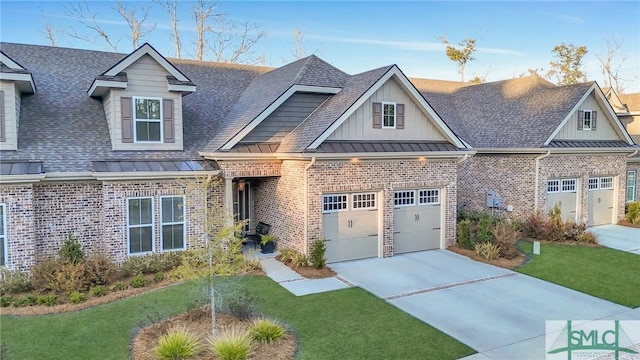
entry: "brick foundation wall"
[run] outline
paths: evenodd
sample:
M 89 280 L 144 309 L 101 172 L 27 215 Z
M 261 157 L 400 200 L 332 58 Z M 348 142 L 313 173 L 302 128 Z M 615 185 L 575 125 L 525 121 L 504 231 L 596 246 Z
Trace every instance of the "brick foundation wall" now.
M 383 194 L 383 198 L 378 200 L 378 207 L 382 206 L 383 222 L 383 256 L 393 256 L 393 227 L 394 191 L 400 189 L 425 188 L 442 188 L 447 201 L 443 202 L 445 222 L 443 231 L 446 245 L 452 245 L 455 241 L 456 198 L 457 194 L 456 183 L 456 163 L 452 160 L 439 160 L 427 161 L 407 160 L 401 161 L 392 161 L 330 162 L 318 162 L 309 169 L 308 181 L 309 185 L 309 202 L 308 206 L 309 216 L 308 240 L 323 238 L 322 223 L 322 194 L 344 192 L 375 191 Z
M 34 265 L 36 260 L 35 245 L 35 221 L 33 195 L 33 189 L 31 185 L 4 185 L 0 187 L 0 203 L 5 204 L 6 216 L 6 225 L 7 247 L 5 250 L 7 254 L 6 268 L 13 270 L 27 270 Z

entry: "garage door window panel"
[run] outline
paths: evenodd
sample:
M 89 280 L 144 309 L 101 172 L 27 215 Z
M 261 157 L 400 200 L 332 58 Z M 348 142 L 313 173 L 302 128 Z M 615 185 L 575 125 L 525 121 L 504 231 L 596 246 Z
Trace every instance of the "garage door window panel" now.
M 562 180 L 562 186 L 561 191 L 564 192 L 576 192 L 576 180 L 574 179 L 566 179 Z
M 330 213 L 334 212 L 343 211 L 347 209 L 347 195 L 339 194 L 330 194 L 328 195 L 323 195 L 323 213 Z
M 610 190 L 613 189 L 613 177 L 603 177 L 601 178 L 600 179 L 600 189 L 606 190 Z
M 440 204 L 440 193 L 438 189 L 422 189 L 424 190 L 419 190 L 419 204 L 422 205 L 435 205 Z
M 549 180 L 547 183 L 547 192 L 550 193 L 555 193 L 560 192 L 560 181 L 558 180 Z
M 357 194 L 352 194 L 352 206 L 353 210 L 376 209 L 376 193 L 361 193 Z
M 599 187 L 599 183 L 598 178 L 589 178 L 588 189 L 591 190 L 597 190 Z
M 403 190 L 401 191 L 395 191 L 394 194 L 394 206 L 396 207 L 411 206 L 415 205 L 415 191 L 411 190 Z

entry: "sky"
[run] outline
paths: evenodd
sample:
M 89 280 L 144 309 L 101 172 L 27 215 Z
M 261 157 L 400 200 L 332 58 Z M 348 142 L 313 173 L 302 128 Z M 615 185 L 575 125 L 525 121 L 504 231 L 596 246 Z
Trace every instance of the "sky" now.
M 449 80 L 460 80 L 456 64 L 446 57 L 444 47 L 438 38 L 444 34 L 454 44 L 466 38 L 476 38 L 478 50 L 465 68 L 465 81 L 477 76 L 486 76 L 487 82 L 514 78 L 532 69 L 550 70 L 549 62 L 555 59 L 551 49 L 562 43 L 587 46 L 588 52 L 583 61 L 588 80 L 594 80 L 604 87 L 600 58 L 605 58 L 607 41 L 621 44 L 613 65 L 619 66 L 625 94 L 640 91 L 640 1 L 498 1 L 225 1 L 220 3 L 215 11 L 228 14 L 229 19 L 239 23 L 256 23 L 267 36 L 253 48 L 257 55 L 264 55 L 268 66 L 279 66 L 295 60 L 294 31 L 299 30 L 303 35 L 301 43 L 306 55 L 314 54 L 344 71 L 353 74 L 396 63 L 407 76 Z M 90 34 L 81 24 L 65 15 L 66 1 L 0 1 L 0 41 L 46 45 L 50 44 L 43 32 L 43 18 L 59 31 L 72 29 Z M 129 28 L 114 9 L 115 1 L 88 1 L 89 8 L 97 14 L 96 19 L 118 43 L 118 52 L 131 52 L 131 43 L 126 37 Z M 172 43 L 168 16 L 160 7 L 150 2 L 122 2 L 128 6 L 152 6 L 147 22 L 157 26 L 144 40 L 168 57 L 173 57 L 175 53 Z M 194 2 L 180 0 L 179 5 L 179 24 L 186 49 L 195 38 L 195 30 L 189 11 Z M 57 38 L 58 46 L 99 50 L 111 50 L 103 43 L 96 44 L 72 38 L 59 32 Z

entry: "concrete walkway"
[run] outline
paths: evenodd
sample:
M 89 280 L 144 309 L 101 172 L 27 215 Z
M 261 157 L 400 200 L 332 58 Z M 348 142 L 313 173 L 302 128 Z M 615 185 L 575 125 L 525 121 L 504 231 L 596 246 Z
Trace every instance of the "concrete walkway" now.
M 279 253 L 267 254 L 263 254 L 259 252 L 250 251 L 246 252 L 248 256 L 258 258 L 266 275 L 295 295 L 300 296 L 330 291 L 348 288 L 350 285 L 335 277 L 320 279 L 309 279 L 305 278 L 279 261 L 274 258 Z
M 640 228 L 635 228 L 612 224 L 610 225 L 602 225 L 589 228 L 589 230 L 597 235 L 601 245 L 611 248 L 633 253 L 640 255 Z
M 391 304 L 468 345 L 480 353 L 468 359 L 545 359 L 545 342 L 546 320 L 640 319 L 640 308 L 635 310 L 563 287 L 515 272 L 474 261 L 446 250 L 434 250 L 400 255 L 384 259 L 376 258 L 332 264 L 332 268 L 341 278 L 382 298 Z

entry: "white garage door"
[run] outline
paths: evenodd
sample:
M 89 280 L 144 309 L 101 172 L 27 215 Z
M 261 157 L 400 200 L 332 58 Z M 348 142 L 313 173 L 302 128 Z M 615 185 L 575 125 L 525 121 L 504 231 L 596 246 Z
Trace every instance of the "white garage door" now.
M 439 189 L 419 189 L 415 190 L 402 190 L 394 192 L 394 250 L 395 254 L 417 251 L 436 249 L 440 248 L 442 208 L 441 203 L 441 193 Z
M 587 225 L 591 226 L 607 224 L 610 224 L 614 222 L 614 184 L 613 177 L 595 177 L 589 179 L 588 210 L 588 220 Z
M 557 203 L 560 207 L 562 216 L 564 221 L 577 222 L 577 199 L 578 201 L 577 192 L 577 179 L 550 179 L 547 183 L 547 211 L 550 211 Z
M 377 194 L 373 192 L 366 193 L 338 194 L 323 195 L 323 234 L 326 245 L 326 254 L 327 262 L 334 262 L 358 259 L 378 256 L 378 209 Z

